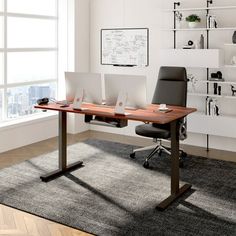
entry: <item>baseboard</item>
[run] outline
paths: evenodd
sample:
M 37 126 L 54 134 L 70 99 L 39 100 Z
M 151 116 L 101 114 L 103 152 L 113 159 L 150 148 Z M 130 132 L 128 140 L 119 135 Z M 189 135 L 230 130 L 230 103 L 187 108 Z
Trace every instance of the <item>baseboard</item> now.
M 90 129 L 89 133 L 89 137 L 92 138 L 100 139 L 117 142 L 128 144 L 136 146 L 144 146 L 153 145 L 152 139 L 148 138 L 137 137 L 118 134 L 102 132 L 100 131 L 91 131 Z M 196 156 L 206 157 L 207 158 L 221 160 L 227 161 L 236 162 L 236 161 L 235 157 L 236 153 L 228 151 L 215 149 L 210 149 L 210 151 L 207 151 L 206 148 L 190 145 L 184 144 L 180 145 L 182 149 L 189 154 Z M 163 141 L 163 143 L 168 146 L 171 143 Z

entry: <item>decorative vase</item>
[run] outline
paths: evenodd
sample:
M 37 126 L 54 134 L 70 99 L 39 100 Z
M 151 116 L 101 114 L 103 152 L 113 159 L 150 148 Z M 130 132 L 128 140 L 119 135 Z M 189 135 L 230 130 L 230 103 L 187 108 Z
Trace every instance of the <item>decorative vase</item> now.
M 188 23 L 189 27 L 190 28 L 196 28 L 198 26 L 198 22 L 190 22 Z
M 232 41 L 235 45 L 236 43 L 236 31 L 234 31 L 234 33 L 232 37 Z
M 233 56 L 231 60 L 231 64 L 234 65 L 236 65 L 236 56 Z
M 182 22 L 177 20 L 176 23 L 176 27 L 177 29 L 181 29 L 182 25 Z

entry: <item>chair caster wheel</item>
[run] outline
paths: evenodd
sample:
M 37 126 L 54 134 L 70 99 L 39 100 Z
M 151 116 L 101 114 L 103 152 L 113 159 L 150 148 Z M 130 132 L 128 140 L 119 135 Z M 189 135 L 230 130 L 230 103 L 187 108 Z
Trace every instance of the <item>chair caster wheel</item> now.
M 180 158 L 186 158 L 187 157 L 187 153 L 183 151 L 182 151 L 180 156 L 182 157 Z
M 143 167 L 147 169 L 149 168 L 149 163 L 150 162 L 146 161 L 143 163 Z
M 181 159 L 179 162 L 179 166 L 180 168 L 184 168 L 184 163 Z
M 163 155 L 162 154 L 162 150 L 159 150 L 158 153 L 159 156 Z
M 130 156 L 130 158 L 135 158 L 135 153 L 131 153 Z

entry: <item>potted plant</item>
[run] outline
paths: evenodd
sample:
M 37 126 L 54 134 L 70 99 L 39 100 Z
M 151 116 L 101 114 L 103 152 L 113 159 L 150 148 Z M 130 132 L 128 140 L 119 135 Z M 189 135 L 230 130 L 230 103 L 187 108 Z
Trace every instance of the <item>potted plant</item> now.
M 186 17 L 186 21 L 188 22 L 190 28 L 194 28 L 197 27 L 198 24 L 201 20 L 199 16 L 195 14 L 191 14 L 193 15 L 188 15 L 190 16 Z

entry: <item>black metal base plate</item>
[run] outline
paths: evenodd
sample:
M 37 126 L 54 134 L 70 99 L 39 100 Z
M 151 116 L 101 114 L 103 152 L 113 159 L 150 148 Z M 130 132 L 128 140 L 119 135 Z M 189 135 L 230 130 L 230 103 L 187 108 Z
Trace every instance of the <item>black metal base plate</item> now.
M 41 176 L 40 175 L 40 179 L 44 182 L 48 182 L 63 175 L 68 172 L 72 171 L 83 166 L 83 162 L 81 161 L 77 161 L 79 162 L 76 162 L 67 166 L 65 170 L 60 169 L 53 171 L 45 175 Z
M 180 188 L 178 193 L 174 195 L 171 195 L 160 203 L 156 208 L 156 209 L 160 211 L 164 211 L 169 205 L 182 195 L 186 192 L 191 189 L 192 185 L 190 184 L 186 184 L 184 185 Z

